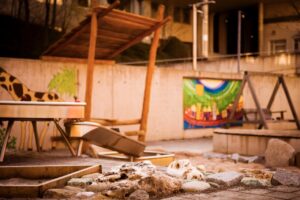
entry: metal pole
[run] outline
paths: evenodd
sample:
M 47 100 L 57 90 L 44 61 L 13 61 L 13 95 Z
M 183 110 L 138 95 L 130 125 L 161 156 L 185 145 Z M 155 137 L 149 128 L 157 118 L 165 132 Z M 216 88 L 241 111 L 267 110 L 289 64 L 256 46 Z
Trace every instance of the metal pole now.
M 240 65 L 241 49 L 241 24 L 242 12 L 240 9 L 238 12 L 238 23 L 237 38 L 237 72 L 240 72 Z
M 192 5 L 193 11 L 193 70 L 197 71 L 197 9 L 196 4 L 194 4 Z

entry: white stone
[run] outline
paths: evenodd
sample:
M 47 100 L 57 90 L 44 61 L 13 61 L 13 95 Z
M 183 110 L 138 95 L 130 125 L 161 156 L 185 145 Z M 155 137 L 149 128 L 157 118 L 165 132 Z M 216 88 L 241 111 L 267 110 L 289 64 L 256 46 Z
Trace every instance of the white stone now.
M 273 175 L 272 180 L 272 184 L 276 185 L 274 184 L 278 183 L 287 186 L 294 186 L 299 187 L 300 185 L 300 173 L 284 169 L 277 169 L 275 174 Z
M 76 194 L 76 197 L 81 198 L 86 198 L 94 196 L 96 194 L 93 192 L 80 192 Z
M 288 143 L 278 139 L 270 139 L 268 143 L 267 148 L 265 154 L 266 166 L 271 167 L 285 167 L 289 166 L 289 163 L 294 161 L 295 155 L 295 149 L 289 144 Z
M 189 192 L 198 192 L 206 190 L 211 188 L 210 184 L 207 183 L 203 181 L 192 180 L 194 181 L 190 181 L 183 183 L 182 188 L 184 191 Z
M 167 169 L 167 174 L 176 177 L 181 178 L 187 180 L 204 180 L 204 176 L 202 172 L 195 167 L 193 167 L 190 161 L 186 159 L 182 159 L 184 160 L 176 160 L 169 164 L 168 168 Z
M 91 185 L 93 181 L 93 179 L 91 178 L 71 178 L 73 179 L 69 180 L 67 184 L 71 186 L 84 186 Z
M 243 177 L 244 176 L 240 173 L 232 171 L 228 171 L 230 172 L 225 172 L 214 174 L 207 176 L 206 180 L 209 181 L 214 182 L 221 185 L 232 186 L 237 184 L 240 183 L 240 182 Z

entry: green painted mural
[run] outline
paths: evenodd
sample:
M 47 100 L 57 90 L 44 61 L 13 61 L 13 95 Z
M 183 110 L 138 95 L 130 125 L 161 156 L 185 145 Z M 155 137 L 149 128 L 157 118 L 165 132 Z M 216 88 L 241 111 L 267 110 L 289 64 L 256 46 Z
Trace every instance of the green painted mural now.
M 63 94 L 73 97 L 77 96 L 77 82 L 78 84 L 77 75 L 77 70 L 73 68 L 65 68 L 58 73 L 54 75 L 52 79 L 49 83 L 48 85 L 48 89 L 51 91 L 54 90 L 62 96 Z

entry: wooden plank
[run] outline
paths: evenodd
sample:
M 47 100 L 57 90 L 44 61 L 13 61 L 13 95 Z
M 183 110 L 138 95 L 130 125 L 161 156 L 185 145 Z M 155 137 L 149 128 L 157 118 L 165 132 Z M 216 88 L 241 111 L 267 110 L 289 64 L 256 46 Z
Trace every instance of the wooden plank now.
M 97 18 L 97 14 L 95 11 L 92 15 L 91 20 L 91 26 L 90 39 L 88 55 L 88 63 L 87 70 L 86 75 L 87 73 L 86 80 L 85 100 L 86 104 L 85 116 L 85 120 L 88 121 L 90 120 L 91 116 L 92 101 L 93 85 L 94 65 L 95 55 L 96 45 L 97 33 L 98 25 Z
M 149 29 L 145 29 L 137 28 L 122 26 L 123 25 L 109 23 L 108 21 L 102 20 L 101 21 L 101 28 L 105 29 L 103 30 L 116 31 L 114 32 L 124 34 L 126 35 L 130 35 L 131 39 L 133 36 L 133 38 Z
M 298 130 L 279 130 L 263 129 L 259 130 L 253 129 L 215 129 L 214 132 L 214 134 L 218 134 L 235 135 L 255 136 L 262 137 L 262 136 L 267 137 L 272 137 L 289 138 L 293 138 L 300 139 L 300 131 Z
M 73 44 L 69 44 L 66 48 L 68 49 L 62 49 L 63 53 L 65 51 L 80 52 L 80 53 L 88 55 L 87 53 L 89 52 L 89 48 L 88 44 L 79 45 Z M 101 47 L 97 47 L 95 44 L 95 52 L 103 54 L 111 53 L 113 50 L 114 49 L 109 49 Z
M 68 63 L 76 63 L 87 64 L 88 62 L 88 60 L 87 59 L 77 58 L 60 57 L 51 56 L 42 56 L 41 59 L 45 61 L 61 62 Z M 115 61 L 113 60 L 95 60 L 95 64 L 111 65 L 115 64 Z
M 161 28 L 160 28 L 163 23 L 160 24 L 154 34 L 153 40 L 151 46 L 149 54 L 149 64 L 148 64 L 146 77 L 144 95 L 142 112 L 140 130 L 144 131 L 145 133 L 144 135 L 140 135 L 138 136 L 138 140 L 144 142 L 146 137 L 147 127 L 148 117 L 150 105 L 150 99 L 152 83 L 153 75 L 155 68 L 156 57 L 158 45 L 159 45 L 159 40 Z M 160 22 L 163 19 L 165 6 L 161 5 L 160 5 L 158 10 L 158 14 L 157 18 Z M 163 21 L 167 22 L 166 20 Z
M 127 136 L 141 136 L 145 134 L 146 133 L 142 130 L 138 130 L 140 131 L 127 131 L 123 133 Z
M 121 18 L 131 20 L 138 20 L 142 23 L 149 23 L 147 22 L 156 23 L 157 21 L 157 20 L 147 17 L 139 15 L 132 13 L 122 11 L 118 10 L 114 10 L 109 14 L 115 15 Z M 104 12 L 107 8 L 103 6 L 99 6 L 96 8 L 94 8 L 95 11 L 100 13 Z
M 113 53 L 106 58 L 110 59 L 114 57 L 122 52 L 126 49 L 141 41 L 143 38 L 149 35 L 155 30 L 157 30 L 162 26 L 168 22 L 168 21 L 172 18 L 168 17 L 167 18 L 161 21 L 149 29 L 143 32 L 136 37 L 132 40 L 123 46 L 118 49 Z
M 133 21 L 128 21 L 121 18 L 116 18 L 109 15 L 107 15 L 101 19 L 101 24 L 104 20 L 108 25 L 115 26 L 129 29 L 146 30 L 150 28 L 155 24 L 150 25 L 150 26 L 143 23 L 137 23 Z
M 261 107 L 257 97 L 251 80 L 249 75 L 247 74 L 245 74 L 248 84 L 251 94 L 255 104 L 258 111 L 259 116 L 260 116 L 261 123 L 267 130 L 268 128 L 268 126 L 264 117 L 264 115 Z
M 291 98 L 290 94 L 288 90 L 287 85 L 283 77 L 284 76 L 280 76 L 279 78 L 282 84 L 285 94 L 287 98 L 288 102 L 290 108 L 295 121 L 296 121 L 296 124 L 299 131 L 300 129 L 300 123 L 299 119 L 297 115 L 297 113 Z
M 141 123 L 141 119 L 122 120 L 114 119 L 113 119 L 94 118 L 90 119 L 90 121 L 98 123 L 105 126 L 109 126 L 122 125 L 136 125 Z

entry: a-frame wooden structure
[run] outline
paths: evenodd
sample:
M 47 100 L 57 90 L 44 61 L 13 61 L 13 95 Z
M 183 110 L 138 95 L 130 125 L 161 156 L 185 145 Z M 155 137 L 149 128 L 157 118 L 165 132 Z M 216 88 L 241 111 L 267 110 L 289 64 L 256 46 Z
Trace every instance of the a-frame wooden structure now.
M 258 129 L 269 129 L 269 127 L 267 123 L 268 122 L 265 118 L 264 110 L 267 111 L 267 112 L 271 112 L 270 110 L 273 104 L 276 95 L 280 86 L 281 85 L 282 85 L 284 93 L 286 97 L 293 116 L 293 120 L 289 120 L 295 122 L 298 130 L 300 130 L 300 123 L 293 103 L 284 78 L 284 75 L 280 74 L 270 74 L 262 73 L 265 75 L 271 75 L 277 77 L 277 81 L 273 91 L 269 100 L 266 108 L 264 109 L 262 107 L 259 101 L 254 88 L 251 78 L 251 74 L 262 74 L 260 73 L 252 73 L 245 71 L 244 76 L 240 89 L 233 104 L 233 107 L 231 113 L 229 117 L 229 121 L 233 121 L 234 114 L 237 108 L 238 103 L 246 84 L 248 84 L 249 89 L 252 97 L 254 101 L 256 107 L 256 111 L 259 117 L 259 121 L 253 122 L 258 124 Z
M 119 1 L 115 1 L 109 8 L 101 7 L 92 8 L 92 13 L 74 29 L 53 45 L 45 52 L 41 58 L 45 60 L 68 61 L 82 62 L 87 63 L 86 89 L 85 100 L 87 105 L 85 112 L 85 120 L 98 122 L 104 125 L 132 125 L 141 124 L 138 131 L 124 132 L 128 136 L 138 136 L 138 141 L 145 141 L 145 135 L 147 131 L 147 125 L 150 102 L 151 86 L 152 78 L 155 68 L 156 55 L 159 42 L 159 38 L 161 27 L 171 19 L 170 17 L 164 18 L 164 6 L 160 5 L 157 14 L 157 19 L 153 19 L 113 9 L 120 5 Z M 91 111 L 93 88 L 93 82 L 94 66 L 95 62 L 101 63 L 106 62 L 110 63 L 113 58 L 128 48 L 139 42 L 145 37 L 151 35 L 154 31 L 154 35 L 150 50 L 145 85 L 144 98 L 142 112 L 140 119 L 127 120 L 91 119 Z

